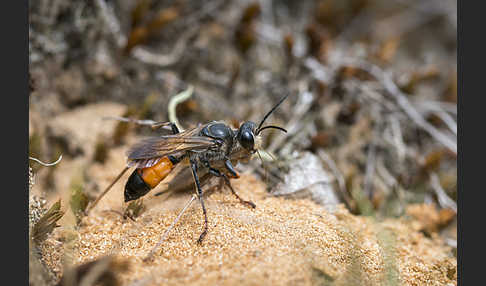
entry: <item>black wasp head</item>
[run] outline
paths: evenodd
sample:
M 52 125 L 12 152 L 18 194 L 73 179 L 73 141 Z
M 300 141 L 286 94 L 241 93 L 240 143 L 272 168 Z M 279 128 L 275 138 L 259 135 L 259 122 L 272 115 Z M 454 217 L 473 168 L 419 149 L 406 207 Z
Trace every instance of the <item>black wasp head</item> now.
M 245 122 L 239 127 L 237 135 L 237 139 L 241 146 L 249 151 L 253 152 L 254 150 L 255 138 L 255 132 L 254 132 L 256 124 L 250 121 L 246 121 L 248 122 Z
M 282 98 L 263 118 L 257 127 L 255 123 L 250 121 L 244 122 L 239 128 L 237 135 L 237 139 L 241 146 L 246 149 L 252 153 L 257 152 L 254 148 L 255 144 L 255 137 L 259 135 L 261 131 L 270 128 L 277 129 L 284 132 L 288 132 L 283 128 L 278 126 L 270 125 L 266 126 L 262 126 L 265 121 L 276 109 L 288 96 L 288 94 Z

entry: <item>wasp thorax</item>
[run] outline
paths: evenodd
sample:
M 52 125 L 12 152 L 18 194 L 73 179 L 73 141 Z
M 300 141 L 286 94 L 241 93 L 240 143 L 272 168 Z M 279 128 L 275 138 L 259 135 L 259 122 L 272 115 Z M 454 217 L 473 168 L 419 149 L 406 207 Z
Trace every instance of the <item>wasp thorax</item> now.
M 241 146 L 246 149 L 250 151 L 254 151 L 255 138 L 254 131 L 255 127 L 255 123 L 251 122 L 252 121 L 247 121 L 242 124 L 238 130 L 237 137 L 237 139 Z

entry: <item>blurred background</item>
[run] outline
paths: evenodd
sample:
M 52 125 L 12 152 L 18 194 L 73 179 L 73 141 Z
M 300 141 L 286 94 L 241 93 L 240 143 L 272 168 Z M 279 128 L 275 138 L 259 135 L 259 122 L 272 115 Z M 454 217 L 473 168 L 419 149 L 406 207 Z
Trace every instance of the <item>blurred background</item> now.
M 49 168 L 30 162 L 36 183 L 32 193 L 49 201 L 55 201 L 61 192 L 68 191 L 73 209 L 82 208 L 109 183 L 99 179 L 103 172 L 115 176 L 123 168 L 126 148 L 140 137 L 157 134 L 149 128 L 103 119 L 107 115 L 159 121 L 168 121 L 168 103 L 172 97 L 190 87 L 194 88 L 190 98 L 176 106 L 178 121 L 186 128 L 213 120 L 224 120 L 235 126 L 245 120 L 259 121 L 284 95 L 291 94 L 267 122 L 287 128 L 288 134 L 269 130 L 264 137 L 264 166 L 257 157 L 251 164 L 237 166 L 240 171 L 253 173 L 267 183 L 269 192 L 276 195 L 308 197 L 332 210 L 332 206 L 342 203 L 354 214 L 372 216 L 378 219 L 408 215 L 422 216 L 431 223 L 422 230 L 427 235 L 441 234 L 452 247 L 456 245 L 457 150 L 457 2 L 450 0 L 414 0 L 224 1 L 93 0 L 87 1 L 38 0 L 29 2 L 29 56 L 31 93 L 29 99 L 29 155 L 49 163 L 63 154 L 62 162 Z

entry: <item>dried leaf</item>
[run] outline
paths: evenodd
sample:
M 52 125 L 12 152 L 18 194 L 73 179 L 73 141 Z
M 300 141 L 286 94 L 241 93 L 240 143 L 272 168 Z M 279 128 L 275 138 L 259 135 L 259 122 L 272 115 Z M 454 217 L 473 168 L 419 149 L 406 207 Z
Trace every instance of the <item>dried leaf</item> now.
M 76 218 L 78 224 L 81 218 L 84 214 L 87 206 L 89 202 L 89 198 L 88 197 L 84 192 L 84 187 L 83 182 L 79 179 L 75 178 L 72 182 L 71 185 L 71 189 L 70 206 L 72 211 Z
M 46 212 L 32 228 L 32 237 L 35 243 L 39 244 L 46 239 L 48 234 L 51 233 L 54 228 L 58 226 L 56 223 L 65 213 L 61 210 L 61 200 L 59 200 L 52 205 L 50 209 Z

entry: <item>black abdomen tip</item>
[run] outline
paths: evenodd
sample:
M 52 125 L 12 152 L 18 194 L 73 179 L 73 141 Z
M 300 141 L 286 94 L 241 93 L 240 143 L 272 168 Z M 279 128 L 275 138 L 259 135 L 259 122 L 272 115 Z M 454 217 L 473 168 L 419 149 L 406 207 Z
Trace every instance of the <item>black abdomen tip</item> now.
M 124 196 L 125 202 L 138 199 L 148 193 L 151 189 L 148 185 L 149 184 L 145 183 L 140 175 L 137 171 L 138 170 L 134 170 L 134 171 L 130 176 L 125 186 Z

